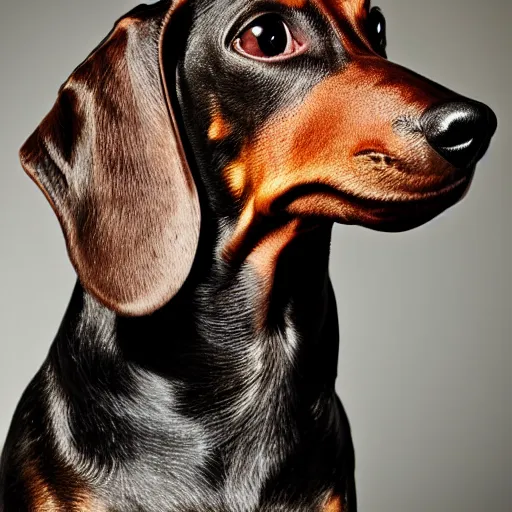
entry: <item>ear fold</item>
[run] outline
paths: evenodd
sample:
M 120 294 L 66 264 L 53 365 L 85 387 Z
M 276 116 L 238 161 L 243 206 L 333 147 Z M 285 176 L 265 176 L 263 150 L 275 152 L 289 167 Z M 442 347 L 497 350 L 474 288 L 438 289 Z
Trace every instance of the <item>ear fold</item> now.
M 188 277 L 195 255 L 199 238 L 200 211 L 196 188 L 185 159 L 165 87 L 161 43 L 178 2 L 161 2 L 155 5 L 139 7 L 120 20 L 108 37 L 71 76 L 62 88 L 55 106 L 22 148 L 20 154 L 23 167 L 45 194 L 59 218 L 65 237 L 70 258 L 84 287 L 106 306 L 123 315 L 141 315 L 153 312 L 172 298 Z

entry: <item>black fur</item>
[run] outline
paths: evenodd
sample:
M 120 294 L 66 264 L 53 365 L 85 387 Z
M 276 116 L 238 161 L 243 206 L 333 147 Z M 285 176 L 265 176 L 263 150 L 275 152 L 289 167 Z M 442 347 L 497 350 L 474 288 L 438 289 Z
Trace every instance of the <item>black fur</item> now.
M 121 318 L 99 304 L 77 284 L 71 303 L 44 365 L 27 390 L 15 414 L 2 461 L 0 508 L 6 512 L 25 510 L 25 485 L 19 472 L 25 460 L 35 460 L 62 502 L 73 502 L 77 487 L 90 486 L 109 510 L 180 511 L 309 511 L 317 509 L 332 490 L 340 495 L 353 491 L 354 457 L 348 421 L 334 390 L 337 364 L 338 331 L 335 299 L 327 273 L 330 225 L 295 242 L 281 259 L 265 333 L 256 333 L 253 325 L 254 299 L 261 286 L 250 267 L 229 268 L 215 256 L 215 241 L 222 237 L 223 226 L 236 216 L 236 206 L 229 202 L 220 177 L 221 167 L 238 153 L 242 136 L 253 133 L 272 112 L 303 95 L 330 72 L 344 65 L 343 49 L 318 11 L 311 7 L 301 13 L 269 2 L 236 2 L 210 2 L 179 14 L 193 21 L 177 66 L 183 129 L 189 134 L 188 154 L 201 187 L 203 219 L 201 243 L 192 273 L 179 295 L 157 313 L 145 318 Z M 269 8 L 282 13 L 293 23 L 305 24 L 317 40 L 317 52 L 267 70 L 264 65 L 252 67 L 224 45 L 238 25 L 226 32 L 227 25 Z M 227 120 L 235 126 L 231 138 L 213 146 L 203 142 L 210 116 L 206 99 L 214 93 Z M 315 269 L 306 275 L 303 268 Z
M 68 309 L 45 363 L 26 391 L 15 414 L 2 458 L 0 473 L 0 511 L 6 512 L 28 511 L 26 477 L 22 468 L 30 460 L 60 502 L 72 506 L 81 494 L 93 495 L 107 511 L 184 512 L 319 512 L 330 495 L 340 496 L 350 512 L 356 512 L 353 448 L 348 420 L 335 391 L 338 349 L 338 325 L 336 303 L 328 272 L 331 222 L 318 221 L 315 228 L 297 237 L 280 256 L 267 309 L 263 315 L 263 328 L 255 327 L 263 314 L 255 308 L 262 291 L 261 279 L 250 265 L 237 259 L 228 264 L 217 250 L 240 214 L 240 204 L 233 200 L 221 176 L 222 169 L 239 154 L 243 141 L 255 135 L 271 114 L 302 99 L 320 81 L 343 68 L 350 59 L 328 18 L 313 4 L 297 10 L 269 1 L 189 1 L 165 44 L 174 49 L 164 53 L 169 73 L 177 72 L 177 86 L 171 97 L 200 196 L 202 215 L 200 243 L 191 273 L 178 295 L 154 314 L 140 318 L 123 318 L 102 305 L 77 284 Z M 241 57 L 229 46 L 234 36 L 255 13 L 279 12 L 291 26 L 301 26 L 312 38 L 311 50 L 296 58 L 270 66 Z M 207 141 L 213 97 L 232 131 L 223 141 Z M 287 219 L 278 215 L 260 228 L 264 231 Z

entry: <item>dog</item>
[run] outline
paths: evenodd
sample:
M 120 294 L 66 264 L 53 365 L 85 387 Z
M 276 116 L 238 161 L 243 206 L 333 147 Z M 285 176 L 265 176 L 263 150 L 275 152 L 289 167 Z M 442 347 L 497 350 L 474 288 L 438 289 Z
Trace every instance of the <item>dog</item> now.
M 62 86 L 55 106 L 20 150 L 22 165 L 47 198 L 61 223 L 70 258 L 80 278 L 47 359 L 19 402 L 2 456 L 0 474 L 0 511 L 175 512 L 355 512 L 357 508 L 354 474 L 355 458 L 348 419 L 335 392 L 338 349 L 338 328 L 335 298 L 327 270 L 332 223 L 355 224 L 382 231 L 402 231 L 420 226 L 459 201 L 468 190 L 477 162 L 488 148 L 498 121 L 491 110 L 386 60 L 385 17 L 366 0 L 164 0 L 138 7 L 119 20 L 112 31 Z

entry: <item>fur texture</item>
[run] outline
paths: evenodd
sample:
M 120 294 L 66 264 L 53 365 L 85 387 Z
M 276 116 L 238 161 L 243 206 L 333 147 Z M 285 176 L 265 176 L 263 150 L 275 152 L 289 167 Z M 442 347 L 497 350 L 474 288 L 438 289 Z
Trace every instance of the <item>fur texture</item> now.
M 388 231 L 415 228 L 461 199 L 496 126 L 491 111 L 386 60 L 383 16 L 361 0 L 271 0 L 175 0 L 139 7 L 121 19 L 108 37 L 71 76 L 61 90 L 56 105 L 21 150 L 22 164 L 50 201 L 60 221 L 79 280 L 61 326 L 45 362 L 20 401 L 2 456 L 0 474 L 0 508 L 1 512 L 45 511 L 136 512 L 356 512 L 354 453 L 348 420 L 335 391 L 338 349 L 338 329 L 335 296 L 327 273 L 332 222 L 354 223 Z M 241 53 L 240 39 L 257 17 L 268 13 L 285 23 L 300 53 L 269 60 Z M 439 103 L 452 113 L 459 104 L 460 123 L 479 123 L 471 143 L 440 154 L 435 145 L 454 137 L 453 130 L 439 128 Z M 464 165 L 454 165 L 450 155 L 456 151 Z

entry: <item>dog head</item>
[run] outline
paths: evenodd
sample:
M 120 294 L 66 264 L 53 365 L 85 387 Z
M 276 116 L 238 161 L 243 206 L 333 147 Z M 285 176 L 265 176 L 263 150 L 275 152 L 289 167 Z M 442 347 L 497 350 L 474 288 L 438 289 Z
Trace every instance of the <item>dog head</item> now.
M 235 253 L 254 226 L 274 217 L 353 223 L 384 230 L 404 230 L 423 224 L 459 200 L 468 189 L 477 160 L 484 154 L 496 127 L 496 117 L 486 106 L 462 97 L 385 59 L 385 18 L 365 0 L 167 0 L 151 6 L 141 6 L 121 19 L 103 43 L 77 68 L 62 88 L 55 106 L 20 151 L 23 166 L 49 199 L 62 225 L 70 257 L 85 288 L 107 306 L 124 315 L 149 314 L 172 298 L 187 278 L 197 250 L 201 215 L 196 185 L 200 180 L 209 212 L 233 225 L 228 252 Z

